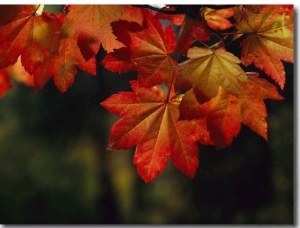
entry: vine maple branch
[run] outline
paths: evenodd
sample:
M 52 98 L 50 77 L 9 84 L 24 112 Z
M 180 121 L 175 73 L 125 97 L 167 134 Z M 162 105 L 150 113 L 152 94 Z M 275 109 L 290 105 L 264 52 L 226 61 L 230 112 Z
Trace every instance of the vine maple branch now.
M 52 78 L 60 91 L 65 92 L 74 82 L 78 68 L 92 74 L 96 74 L 96 56 L 101 46 L 107 53 L 101 64 L 110 71 L 120 73 L 138 71 L 137 80 L 130 82 L 133 92 L 123 92 L 113 95 L 101 104 L 106 110 L 123 117 L 113 127 L 108 146 L 109 149 L 124 149 L 137 145 L 134 161 L 140 176 L 147 182 L 156 177 L 166 166 L 169 156 L 177 168 L 190 177 L 194 176 L 198 166 L 198 143 L 215 146 L 219 149 L 230 145 L 233 139 L 239 134 L 242 123 L 267 140 L 267 112 L 263 99 L 282 100 L 275 85 L 261 78 L 254 72 L 246 73 L 240 65 L 243 64 L 245 69 L 252 64 L 269 76 L 283 89 L 285 84 L 286 74 L 282 61 L 294 63 L 294 29 L 293 5 L 283 5 L 240 6 L 232 5 L 166 5 L 162 9 L 147 5 L 124 6 L 118 5 L 68 5 L 62 15 L 46 12 L 38 13 L 43 5 L 32 6 L 10 6 L 8 12 L 0 15 L 0 81 L 7 82 L 0 91 L 1 96 L 10 89 L 7 75 L 11 68 L 20 68 L 30 74 L 35 89 L 40 89 Z M 234 41 L 242 48 L 233 52 L 228 44 Z M 173 25 L 181 26 L 177 39 Z M 165 93 L 160 87 L 164 83 L 169 90 Z M 165 27 L 161 21 L 167 19 L 171 24 Z M 213 36 L 217 37 L 215 44 L 209 46 Z M 181 56 L 187 60 L 179 62 Z

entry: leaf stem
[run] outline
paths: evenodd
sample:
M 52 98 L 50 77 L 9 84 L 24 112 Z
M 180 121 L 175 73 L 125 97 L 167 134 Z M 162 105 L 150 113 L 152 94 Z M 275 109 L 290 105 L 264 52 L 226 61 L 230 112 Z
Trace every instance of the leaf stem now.
M 35 14 L 36 16 L 37 12 L 41 6 L 41 4 L 39 4 L 33 13 L 34 16 Z
M 222 33 L 223 36 L 234 35 L 241 34 L 245 34 L 242 32 L 229 32 L 227 33 Z
M 40 3 L 35 10 L 34 13 L 35 14 L 38 10 L 41 5 Z

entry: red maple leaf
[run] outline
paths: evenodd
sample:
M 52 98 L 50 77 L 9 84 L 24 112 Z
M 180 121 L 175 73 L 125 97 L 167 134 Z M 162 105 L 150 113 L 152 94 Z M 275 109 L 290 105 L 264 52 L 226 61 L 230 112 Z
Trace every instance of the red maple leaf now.
M 237 96 L 232 95 L 225 91 L 220 87 L 218 95 L 210 101 L 212 109 L 207 118 L 207 126 L 209 130 L 212 139 L 217 149 L 220 149 L 231 144 L 234 137 L 235 137 L 239 134 L 241 127 L 241 119 L 240 106 Z
M 0 18 L 0 25 L 4 25 L 9 23 L 13 21 L 19 13 L 23 10 L 24 6 L 25 5 L 0 5 L 0 13 L 1 11 Z
M 23 55 L 27 57 L 22 57 L 22 63 L 25 69 L 31 73 L 39 65 L 44 61 L 43 56 L 39 54 L 45 52 L 45 50 L 53 53 L 57 51 L 58 45 L 57 39 L 61 24 L 55 14 L 43 12 L 41 15 L 35 15 L 35 10 L 28 6 L 24 6 L 23 10 L 17 14 L 16 18 L 8 23 L 0 26 L 0 68 L 4 68 L 15 63 L 20 55 Z
M 181 26 L 178 38 L 177 45 L 177 50 L 183 53 L 183 55 L 186 55 L 188 50 L 193 42 L 195 41 L 195 39 L 199 41 L 205 41 L 210 39 L 210 33 L 207 27 L 207 24 L 203 21 L 197 21 L 193 19 L 188 16 L 185 16 L 185 19 L 182 26 Z
M 203 103 L 200 105 L 194 93 L 194 90 L 192 89 L 188 89 L 190 90 L 186 91 L 183 97 L 179 107 L 180 111 L 180 118 L 178 119 L 186 120 L 184 119 L 190 120 L 197 119 L 201 119 L 206 118 L 211 110 L 211 104 L 212 103 L 208 102 Z
M 76 38 L 74 37 L 72 38 L 68 38 L 60 40 L 59 52 L 57 56 L 53 56 L 49 62 L 48 68 L 50 73 L 53 74 L 55 84 L 60 91 L 64 92 L 68 89 L 70 85 L 74 83 L 74 78 L 77 73 L 77 66 L 83 70 L 91 74 L 96 75 L 96 62 L 95 57 L 90 59 L 87 61 L 83 58 L 77 45 Z
M 15 63 L 20 55 L 23 67 L 29 74 L 33 76 L 34 86 L 37 89 L 42 88 L 47 81 L 55 74 L 55 79 L 64 77 L 64 73 L 69 75 L 73 72 L 76 73 L 76 69 L 69 72 L 60 71 L 61 75 L 57 73 L 66 62 L 72 62 L 73 65 L 79 64 L 73 60 L 81 57 L 80 51 L 75 54 L 78 56 L 70 56 L 70 52 L 61 52 L 63 42 L 59 38 L 59 32 L 61 28 L 63 16 L 44 12 L 40 15 L 35 14 L 35 9 L 28 6 L 24 6 L 22 11 L 18 13 L 14 20 L 0 27 L 0 68 L 4 68 Z M 70 75 L 67 83 L 56 80 L 56 84 L 61 91 L 65 91 L 72 82 Z M 73 46 L 71 52 L 73 54 L 79 47 Z M 60 56 L 64 56 L 64 59 L 56 60 Z M 64 67 L 66 70 L 71 68 Z M 67 45 L 70 46 L 71 42 Z M 58 64 L 54 64 L 55 61 Z
M 235 12 L 235 19 L 237 23 L 235 26 L 239 31 L 247 35 L 245 39 L 241 42 L 242 50 L 241 62 L 247 66 L 253 63 L 257 67 L 261 69 L 281 86 L 281 90 L 284 86 L 285 82 L 285 74 L 284 67 L 281 60 L 288 62 L 293 62 L 294 53 L 293 40 L 293 10 L 288 6 L 283 6 L 269 5 L 267 6 L 262 6 L 254 9 L 250 7 L 250 10 L 247 5 L 243 8 L 237 8 Z
M 97 54 L 101 44 L 107 52 L 111 52 L 114 50 L 125 46 L 118 41 L 113 33 L 112 34 L 111 22 L 119 20 L 124 20 L 136 22 L 141 25 L 143 19 L 143 15 L 138 7 L 120 5 L 70 5 L 66 7 L 67 14 L 62 29 L 62 37 L 70 37 L 75 36 L 77 39 L 78 45 L 84 58 L 88 60 Z
M 174 67 L 177 63 L 169 56 L 175 49 L 176 44 L 175 39 L 175 35 L 171 26 L 167 26 L 165 31 L 160 21 L 148 10 L 144 10 L 143 13 L 145 17 L 142 27 L 140 27 L 135 23 L 129 23 L 125 21 L 121 21 L 112 23 L 113 28 L 118 40 L 125 44 L 127 48 L 122 48 L 108 54 L 102 63 L 106 68 L 114 72 L 126 72 L 134 69 L 138 71 L 138 79 L 141 86 L 150 87 L 157 84 L 166 83 L 170 82 L 174 73 Z
M 247 126 L 267 140 L 267 124 L 266 120 L 267 116 L 267 111 L 263 99 L 270 99 L 279 100 L 284 99 L 279 94 L 276 87 L 265 80 L 260 78 L 249 77 L 247 82 L 240 82 L 241 90 L 241 94 L 237 97 L 227 92 L 220 86 L 218 95 L 206 103 L 199 104 L 195 96 L 192 92 L 192 90 L 188 91 L 184 97 L 180 105 L 180 119 L 203 119 L 205 115 L 207 117 L 206 121 L 208 130 L 215 146 L 219 149 L 231 144 L 234 137 L 235 137 L 239 134 L 241 127 L 241 123 Z
M 109 139 L 108 149 L 127 149 L 137 145 L 134 157 L 134 163 L 137 167 L 139 175 L 147 182 L 154 178 L 165 169 L 170 156 L 175 166 L 188 176 L 193 177 L 198 166 L 198 147 L 196 142 L 205 134 L 206 125 L 198 121 L 178 120 L 179 114 L 178 107 L 182 96 L 173 96 L 173 98 L 167 101 L 161 88 L 156 86 L 148 88 L 140 87 L 136 80 L 130 83 L 134 92 L 121 92 L 112 96 L 100 104 L 113 114 L 121 115 L 122 117 L 112 128 L 112 132 Z M 203 139 L 203 143 L 209 142 L 209 139 Z

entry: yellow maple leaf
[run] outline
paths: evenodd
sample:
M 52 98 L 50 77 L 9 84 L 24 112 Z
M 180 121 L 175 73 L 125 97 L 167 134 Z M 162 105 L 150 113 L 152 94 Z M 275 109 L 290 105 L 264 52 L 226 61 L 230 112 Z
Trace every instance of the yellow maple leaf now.
M 230 93 L 238 96 L 240 92 L 238 81 L 246 81 L 247 77 L 244 72 L 242 68 L 239 66 L 240 60 L 235 56 L 232 53 L 228 52 L 223 48 L 215 49 L 217 50 L 206 48 L 194 47 L 190 48 L 187 55 L 190 59 L 181 64 L 182 68 L 179 77 L 177 78 L 176 87 L 182 87 L 182 85 L 189 85 L 193 87 L 197 98 L 199 102 L 203 102 L 208 100 L 217 95 L 219 90 L 219 85 L 225 90 Z

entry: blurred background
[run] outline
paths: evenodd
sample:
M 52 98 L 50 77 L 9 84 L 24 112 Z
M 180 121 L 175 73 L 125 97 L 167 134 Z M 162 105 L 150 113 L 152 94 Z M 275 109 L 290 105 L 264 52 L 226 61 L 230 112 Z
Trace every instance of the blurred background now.
M 293 64 L 285 64 L 287 75 L 287 81 L 282 95 L 287 98 L 282 101 L 266 101 L 269 114 L 268 120 L 269 138 L 268 142 L 246 127 L 242 128 L 241 132 L 230 147 L 218 151 L 209 146 L 200 146 L 200 166 L 193 180 L 188 178 L 175 168 L 171 162 L 163 173 L 146 185 L 137 174 L 132 161 L 134 150 L 118 151 L 107 151 L 106 148 L 111 126 L 119 118 L 110 114 L 98 104 L 111 95 L 121 90 L 129 90 L 129 80 L 134 79 L 136 74 L 112 74 L 99 66 L 97 76 L 92 76 L 81 72 L 76 76 L 74 85 L 65 93 L 60 93 L 51 79 L 43 90 L 36 91 L 22 84 L 15 84 L 15 88 L 8 92 L 0 101 L 0 224 L 290 224 L 294 223 L 294 173 L 294 153 Z M 62 9 L 57 6 L 50 6 L 52 11 Z

